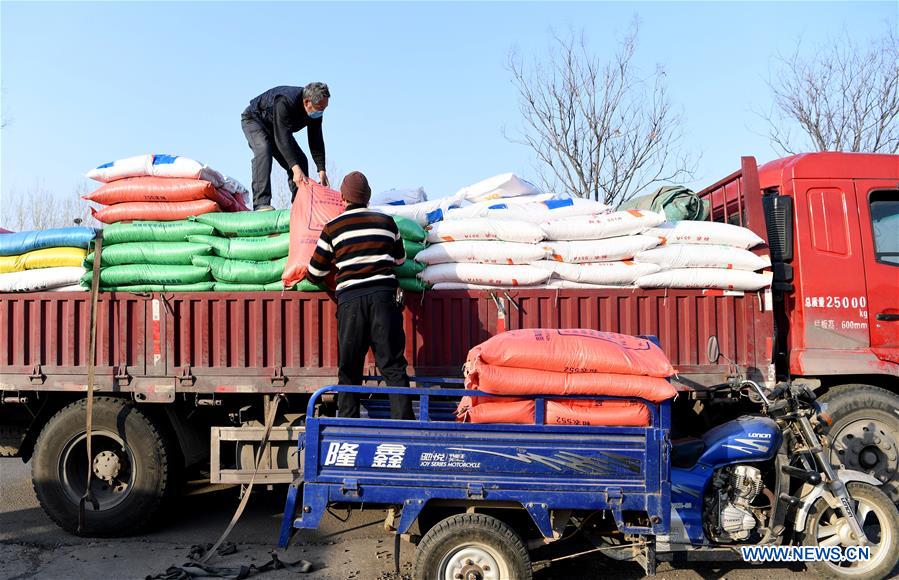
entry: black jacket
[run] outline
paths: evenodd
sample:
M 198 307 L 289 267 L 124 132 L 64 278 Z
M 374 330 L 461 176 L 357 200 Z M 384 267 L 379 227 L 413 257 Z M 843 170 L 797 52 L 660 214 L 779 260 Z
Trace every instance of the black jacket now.
M 322 118 L 316 119 L 310 118 L 303 107 L 303 87 L 281 86 L 269 90 L 253 99 L 245 112 L 267 126 L 274 138 L 275 144 L 289 167 L 299 164 L 300 150 L 293 133 L 307 127 L 310 152 L 319 172 L 325 170 L 325 150 L 322 132 Z

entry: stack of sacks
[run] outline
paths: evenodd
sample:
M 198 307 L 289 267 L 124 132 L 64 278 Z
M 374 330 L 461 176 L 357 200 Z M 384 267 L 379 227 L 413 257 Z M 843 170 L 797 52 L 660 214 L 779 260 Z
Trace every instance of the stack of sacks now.
M 423 187 L 412 188 L 392 189 L 372 196 L 369 205 L 373 206 L 394 205 L 411 205 L 427 201 L 427 196 Z
M 661 267 L 652 263 L 636 263 L 633 259 L 639 252 L 657 247 L 661 241 L 659 237 L 643 233 L 664 222 L 663 214 L 642 210 L 629 210 L 598 215 L 569 217 L 547 221 L 540 225 L 548 240 L 543 245 L 548 259 L 534 265 L 552 273 L 551 286 L 558 288 L 571 288 L 613 286 L 633 286 L 638 278 L 658 272 Z
M 614 397 L 634 397 L 657 403 L 673 398 L 677 392 L 667 379 L 675 373 L 665 354 L 653 343 L 645 339 L 619 334 L 580 329 L 559 330 L 549 329 L 523 329 L 501 333 L 469 351 L 465 368 L 467 388 L 498 395 L 513 395 L 501 398 L 487 397 L 465 397 L 458 408 L 461 420 L 477 423 L 505 423 L 528 424 L 535 422 L 535 401 L 514 396 L 555 395 L 590 395 Z M 546 424 L 562 425 L 647 426 L 650 421 L 650 412 L 643 403 L 630 400 L 546 400 Z
M 192 242 L 188 239 L 193 236 L 214 234 L 214 230 L 211 226 L 188 220 L 173 221 L 140 221 L 129 223 L 115 223 L 104 228 L 99 279 L 101 291 L 151 292 L 172 291 L 211 291 L 214 284 L 208 266 L 198 267 L 191 264 L 194 256 L 208 256 L 213 248 L 208 244 Z M 92 280 L 92 272 L 95 256 L 92 252 L 86 258 L 85 265 L 88 269 L 81 281 L 83 286 L 89 288 Z
M 429 226 L 427 240 L 430 245 L 415 258 L 426 265 L 418 278 L 437 289 L 448 289 L 448 285 L 454 288 L 460 285 L 493 286 L 537 286 L 547 282 L 551 272 L 530 265 L 544 258 L 545 252 L 539 244 L 545 235 L 536 224 L 522 221 L 479 218 L 462 220 L 446 220 Z
M 770 257 L 754 254 L 749 249 L 762 244 L 763 240 L 749 229 L 730 224 L 704 221 L 679 221 L 666 223 L 645 233 L 662 239 L 663 246 L 638 252 L 635 261 L 642 266 L 656 266 L 660 271 L 637 278 L 636 283 L 640 288 L 693 288 L 747 291 L 755 291 L 770 285 L 772 274 L 755 272 L 771 266 Z
M 238 182 L 190 158 L 166 155 L 142 155 L 101 165 L 87 173 L 87 177 L 106 184 L 84 196 L 84 199 L 106 206 L 99 211 L 92 209 L 93 216 L 104 224 L 138 220 L 173 221 L 207 213 L 221 211 L 232 212 L 248 210 L 243 200 L 248 191 Z
M 393 216 L 402 239 L 406 255 L 406 260 L 402 265 L 395 268 L 394 272 L 398 279 L 400 287 L 406 291 L 421 292 L 428 288 L 427 284 L 418 279 L 417 275 L 424 269 L 424 265 L 415 259 L 425 248 L 424 244 L 426 237 L 424 229 L 413 221 L 401 217 Z
M 65 228 L 4 234 L 0 238 L 0 292 L 67 291 L 83 291 L 78 282 L 85 271 L 82 265 L 90 243 L 96 234 L 92 228 L 82 227 Z
M 192 221 L 213 228 L 214 234 L 190 235 L 188 240 L 193 243 L 209 245 L 213 255 L 194 255 L 191 261 L 194 266 L 209 268 L 215 281 L 213 290 L 227 292 L 268 291 L 279 291 L 283 289 L 281 280 L 286 266 L 290 245 L 290 209 L 262 212 L 212 213 L 198 216 Z M 322 290 L 303 280 L 296 289 L 307 291 Z

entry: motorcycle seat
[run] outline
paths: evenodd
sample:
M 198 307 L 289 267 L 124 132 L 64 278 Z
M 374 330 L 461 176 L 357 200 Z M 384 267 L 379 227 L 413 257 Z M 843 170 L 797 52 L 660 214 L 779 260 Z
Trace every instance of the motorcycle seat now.
M 672 441 L 671 456 L 671 465 L 674 467 L 688 469 L 694 466 L 706 448 L 704 440 L 697 438 L 689 437 Z

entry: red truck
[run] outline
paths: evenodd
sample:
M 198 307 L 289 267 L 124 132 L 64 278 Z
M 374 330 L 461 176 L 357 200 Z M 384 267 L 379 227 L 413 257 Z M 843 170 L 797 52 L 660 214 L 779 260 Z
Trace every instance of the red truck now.
M 678 371 L 677 414 L 700 419 L 679 422 L 697 433 L 743 408 L 728 379 L 741 375 L 769 385 L 784 379 L 807 382 L 823 396 L 833 417 L 834 462 L 870 473 L 887 483 L 886 491 L 899 498 L 899 156 L 833 153 L 790 156 L 758 167 L 753 157 L 743 157 L 740 169 L 699 193 L 711 206 L 710 219 L 749 227 L 767 242 L 755 252 L 770 254 L 774 276 L 772 288 L 755 293 L 690 290 L 601 289 L 569 291 L 523 290 L 506 293 L 452 291 L 407 295 L 406 330 L 410 375 L 459 377 L 468 349 L 504 328 L 585 328 L 657 336 Z M 288 484 L 297 468 L 296 435 L 303 429 L 305 406 L 313 389 L 336 381 L 336 305 L 323 293 L 208 293 L 154 294 L 106 293 L 99 297 L 92 448 L 93 491 L 100 510 L 88 510 L 83 534 L 132 534 L 151 522 L 164 502 L 178 493 L 187 475 L 200 475 L 214 484 L 246 484 L 252 475 L 265 417 L 277 407 L 276 424 L 255 480 Z M 0 294 L 0 454 L 31 460 L 37 496 L 50 517 L 67 530 L 76 530 L 78 503 L 86 487 L 86 401 L 90 298 L 88 293 Z

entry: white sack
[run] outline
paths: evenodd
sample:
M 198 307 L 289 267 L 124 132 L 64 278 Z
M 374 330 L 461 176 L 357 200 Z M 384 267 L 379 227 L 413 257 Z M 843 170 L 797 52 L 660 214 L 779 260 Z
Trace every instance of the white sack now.
M 370 205 L 409 205 L 427 201 L 427 194 L 422 186 L 417 188 L 410 188 L 392 189 L 373 195 L 370 201 Z
M 557 197 L 537 202 L 514 202 L 510 203 L 506 200 L 501 200 L 478 212 L 481 217 L 497 220 L 512 220 L 525 221 L 537 224 L 553 219 L 577 216 L 587 216 L 605 213 L 609 211 L 609 207 L 599 202 L 579 198 L 561 197 Z M 467 219 L 471 218 L 463 207 L 462 211 L 454 210 L 447 213 L 446 220 Z
M 495 199 L 540 193 L 539 189 L 529 182 L 520 178 L 513 173 L 504 173 L 483 180 L 463 188 L 458 191 L 456 195 L 473 202 L 487 201 Z
M 540 224 L 549 240 L 594 240 L 619 236 L 624 236 L 641 233 L 664 222 L 666 217 L 662 214 L 645 210 L 628 210 L 599 215 L 572 217 L 548 221 Z
M 545 251 L 539 246 L 534 244 L 500 241 L 456 241 L 430 245 L 415 256 L 416 261 L 429 265 L 447 263 L 518 264 L 528 264 L 545 258 Z
M 225 190 L 229 193 L 246 196 L 249 192 L 245 187 L 235 180 L 197 161 L 187 157 L 158 154 L 146 154 L 119 160 L 101 165 L 87 173 L 86 177 L 105 183 L 125 178 L 143 176 L 170 177 L 199 179 L 209 181 L 216 188 Z
M 683 220 L 676 222 L 667 222 L 646 232 L 649 235 L 655 235 L 663 239 L 663 244 L 686 244 L 725 245 L 745 249 L 749 249 L 763 243 L 762 239 L 749 229 L 734 225 L 716 222 Z
M 474 284 L 520 286 L 531 286 L 544 283 L 551 275 L 550 271 L 527 265 L 503 265 L 459 263 L 446 263 L 426 267 L 418 276 L 423 281 L 430 284 L 435 284 L 441 282 L 460 282 Z
M 771 267 L 770 257 L 757 255 L 748 250 L 730 246 L 714 245 L 682 244 L 673 244 L 643 251 L 637 254 L 635 258 L 636 262 L 658 264 L 664 269 L 691 268 L 717 268 L 753 271 Z
M 574 264 L 552 261 L 540 261 L 532 265 L 552 272 L 554 277 L 573 282 L 614 286 L 629 286 L 634 284 L 638 278 L 658 272 L 661 268 L 655 264 L 640 264 L 631 261 L 603 262 L 588 264 Z
M 715 269 L 703 268 L 680 269 L 666 270 L 639 278 L 636 284 L 641 288 L 693 288 L 751 291 L 759 290 L 770 285 L 772 277 L 770 273 L 758 273 L 742 270 Z
M 372 205 L 370 208 L 392 216 L 399 216 L 413 221 L 423 227 L 429 224 L 443 220 L 446 213 L 450 208 L 458 207 L 460 201 L 455 198 L 449 197 L 408 205 Z
M 587 290 L 595 290 L 606 289 L 619 290 L 623 288 L 637 288 L 634 286 L 609 286 L 574 282 L 558 279 L 550 279 L 546 283 L 527 287 L 515 286 L 471 284 L 458 282 L 443 282 L 433 285 L 431 291 L 448 290 L 485 291 L 496 290 L 564 290 L 568 289 Z
M 472 218 L 474 219 L 446 221 L 434 223 L 427 229 L 427 241 L 434 244 L 445 242 L 468 240 L 498 240 L 533 244 L 543 240 L 544 234 L 541 228 L 533 223 L 514 221 L 492 220 L 485 218 Z
M 84 292 L 89 291 L 83 287 L 79 283 L 74 285 L 70 285 L 48 289 L 47 291 L 54 292 Z
M 538 203 L 561 197 L 556 194 L 550 193 L 540 193 L 542 194 L 528 195 L 473 203 L 457 208 L 449 210 L 445 219 L 465 219 L 482 217 L 486 217 L 490 209 L 495 209 L 523 203 Z
M 86 271 L 84 267 L 53 267 L 0 274 L 0 292 L 30 292 L 39 291 L 66 286 L 77 285 Z
M 658 246 L 660 239 L 656 237 L 640 234 L 629 236 L 622 236 L 600 240 L 550 241 L 545 241 L 540 244 L 546 252 L 548 258 L 553 260 L 570 263 L 585 263 L 627 260 L 632 258 L 642 251 Z

